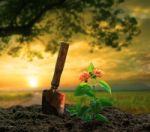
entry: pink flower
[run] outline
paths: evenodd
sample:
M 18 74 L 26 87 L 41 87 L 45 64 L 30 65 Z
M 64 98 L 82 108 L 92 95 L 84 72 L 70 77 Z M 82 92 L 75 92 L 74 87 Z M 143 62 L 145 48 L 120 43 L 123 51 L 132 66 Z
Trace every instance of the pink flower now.
M 94 73 L 96 77 L 103 77 L 101 76 L 105 73 L 101 70 L 99 69 L 94 69 Z
M 85 72 L 82 73 L 79 78 L 80 81 L 84 81 L 87 82 L 90 77 L 90 74 L 89 73 L 85 71 Z

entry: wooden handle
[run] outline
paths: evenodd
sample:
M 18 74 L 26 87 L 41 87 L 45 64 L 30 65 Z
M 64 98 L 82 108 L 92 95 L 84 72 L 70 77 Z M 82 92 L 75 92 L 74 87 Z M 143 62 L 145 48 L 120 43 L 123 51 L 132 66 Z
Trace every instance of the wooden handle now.
M 64 66 L 68 50 L 69 46 L 70 45 L 64 42 L 62 42 L 61 45 L 57 59 L 56 66 L 55 64 L 55 69 L 53 77 L 51 84 L 51 88 L 53 89 L 57 89 L 59 85 L 60 81 L 60 79 Z

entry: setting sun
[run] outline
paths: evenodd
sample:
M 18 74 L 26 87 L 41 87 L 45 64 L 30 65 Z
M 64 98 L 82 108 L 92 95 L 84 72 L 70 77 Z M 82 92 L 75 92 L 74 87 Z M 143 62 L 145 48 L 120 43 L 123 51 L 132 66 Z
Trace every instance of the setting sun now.
M 37 88 L 38 86 L 38 82 L 37 78 L 31 77 L 29 80 L 29 86 L 33 88 Z

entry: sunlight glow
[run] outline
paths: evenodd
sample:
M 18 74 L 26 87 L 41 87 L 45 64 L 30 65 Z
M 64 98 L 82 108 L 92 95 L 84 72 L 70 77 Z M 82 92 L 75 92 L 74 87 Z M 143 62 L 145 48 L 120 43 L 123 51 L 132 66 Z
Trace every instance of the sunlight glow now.
M 37 88 L 38 86 L 38 82 L 37 78 L 33 77 L 30 77 L 29 80 L 29 86 L 33 88 Z

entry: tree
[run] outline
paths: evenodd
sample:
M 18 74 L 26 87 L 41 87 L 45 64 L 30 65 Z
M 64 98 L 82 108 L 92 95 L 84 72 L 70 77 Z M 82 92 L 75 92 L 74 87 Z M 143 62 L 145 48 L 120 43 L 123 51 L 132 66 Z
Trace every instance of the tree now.
M 75 35 L 86 36 L 90 37 L 90 42 L 88 43 L 92 46 L 98 46 L 105 45 L 110 46 L 119 50 L 124 46 L 128 46 L 133 38 L 135 36 L 139 34 L 138 24 L 136 19 L 125 12 L 118 7 L 125 0 L 0 0 L 0 42 L 1 40 L 0 51 L 2 52 L 6 49 L 10 49 L 6 51 L 12 55 L 17 53 L 21 48 L 29 42 L 35 39 L 40 39 L 46 35 L 52 36 L 49 42 L 45 46 L 45 51 L 50 51 L 54 54 L 59 45 L 59 41 L 71 41 Z M 16 44 L 14 46 L 10 40 L 16 40 Z M 41 56 L 37 53 L 34 53 L 34 55 Z

